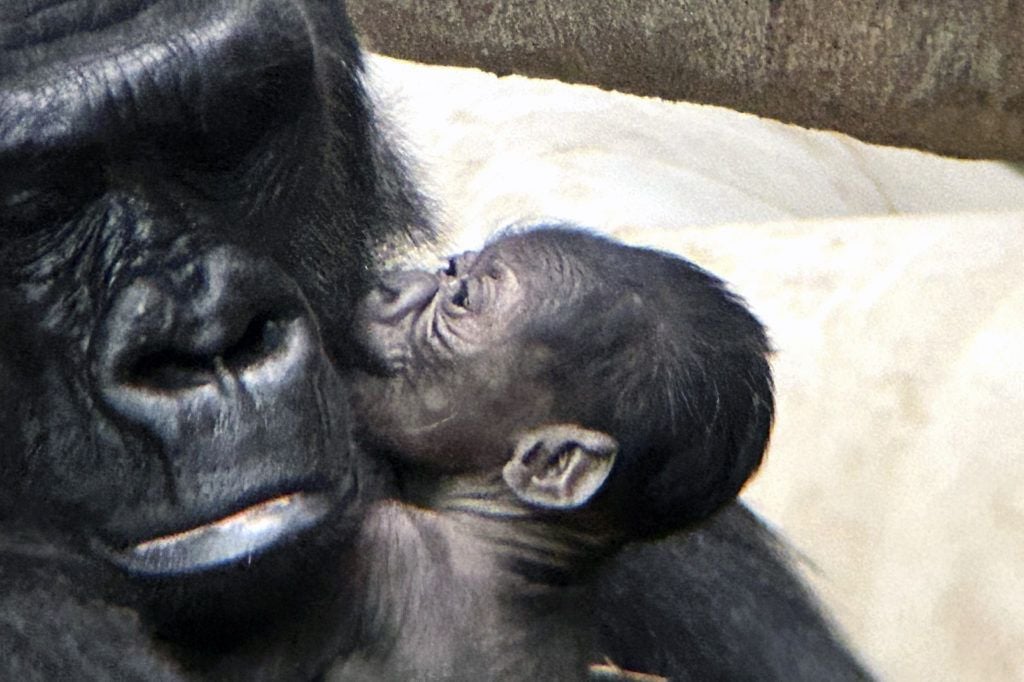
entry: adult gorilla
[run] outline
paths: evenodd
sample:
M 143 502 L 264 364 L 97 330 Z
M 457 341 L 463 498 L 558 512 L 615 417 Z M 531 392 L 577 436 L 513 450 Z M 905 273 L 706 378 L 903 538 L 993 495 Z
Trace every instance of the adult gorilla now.
M 185 673 L 308 680 L 354 646 L 349 540 L 366 502 L 388 493 L 386 478 L 350 444 L 345 388 L 336 368 L 348 365 L 350 306 L 370 278 L 375 255 L 432 236 L 396 160 L 377 132 L 359 81 L 360 56 L 340 3 L 314 0 L 31 0 L 0 5 L 0 483 L 0 667 L 4 677 L 173 678 Z M 805 671 L 857 672 L 748 515 L 736 507 L 701 531 L 632 550 L 604 576 L 607 652 L 621 665 L 706 678 L 746 672 L 758 676 Z
M 350 444 L 346 396 L 334 364 L 345 365 L 350 305 L 368 279 L 373 253 L 410 232 L 428 237 L 396 165 L 379 141 L 359 83 L 360 53 L 338 2 L 142 0 L 34 0 L 0 5 L 0 280 L 2 412 L 0 427 L 1 648 L 14 641 L 4 664 L 54 674 L 82 666 L 74 658 L 105 631 L 124 638 L 132 631 L 132 612 L 79 608 L 82 600 L 116 601 L 142 610 L 161 632 L 199 642 L 181 648 L 190 667 L 210 666 L 252 635 L 252 621 L 274 621 L 255 649 L 236 657 L 279 679 L 268 659 L 300 663 L 296 677 L 319 669 L 338 636 L 323 614 L 341 612 L 336 559 L 363 500 L 379 487 Z M 304 645 L 281 660 L 272 644 L 295 639 Z M 298 608 L 312 594 L 319 611 Z M 282 605 L 297 618 L 271 615 Z M 40 574 L 55 585 L 40 591 Z

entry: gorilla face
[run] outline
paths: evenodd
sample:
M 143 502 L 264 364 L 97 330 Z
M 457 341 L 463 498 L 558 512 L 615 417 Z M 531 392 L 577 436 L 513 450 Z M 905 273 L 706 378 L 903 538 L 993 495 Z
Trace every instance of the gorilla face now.
M 514 239 L 495 242 L 480 253 L 468 252 L 451 259 L 447 268 L 438 272 L 410 271 L 389 273 L 360 305 L 357 321 L 360 342 L 377 370 L 357 373 L 353 383 L 354 402 L 364 437 L 404 459 L 452 471 L 478 471 L 505 461 L 514 442 L 513 434 L 550 418 L 555 392 L 547 380 L 549 352 L 523 335 L 527 324 L 543 317 L 554 318 L 568 314 L 572 283 L 548 262 L 535 262 L 527 249 L 518 249 Z
M 246 256 L 236 248 L 189 246 L 178 262 L 154 255 L 141 257 L 116 277 L 102 276 L 102 293 L 79 319 L 65 320 L 63 330 L 45 323 L 60 316 L 68 302 L 60 290 L 83 275 L 74 259 L 62 260 L 57 267 L 69 273 L 52 281 L 32 281 L 43 299 L 30 309 L 34 326 L 24 316 L 15 334 L 31 334 L 47 348 L 28 352 L 42 372 L 39 383 L 25 396 L 24 447 L 4 454 L 5 481 L 20 484 L 8 513 L 32 510 L 33 516 L 70 529 L 91 528 L 88 539 L 137 572 L 186 572 L 259 550 L 262 545 L 319 520 L 346 489 L 351 487 L 344 398 L 339 380 L 323 352 L 312 313 L 294 282 L 267 260 Z M 117 270 L 119 260 L 88 253 L 81 259 L 103 271 Z
M 74 550 L 108 558 L 130 573 L 175 576 L 253 556 L 352 509 L 358 462 L 350 448 L 346 393 L 334 365 L 347 363 L 349 305 L 362 286 L 373 247 L 415 222 L 413 203 L 390 156 L 378 145 L 358 79 L 359 56 L 339 3 L 208 0 L 36 0 L 0 6 L 0 378 L 5 379 L 0 406 L 0 526 L 54 538 Z

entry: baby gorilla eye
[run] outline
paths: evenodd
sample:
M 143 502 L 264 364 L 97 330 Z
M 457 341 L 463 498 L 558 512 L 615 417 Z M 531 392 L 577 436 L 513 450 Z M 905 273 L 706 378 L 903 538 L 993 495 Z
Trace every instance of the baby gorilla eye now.
M 466 280 L 462 280 L 459 285 L 459 287 L 450 299 L 453 304 L 461 308 L 468 308 L 469 298 L 468 285 Z

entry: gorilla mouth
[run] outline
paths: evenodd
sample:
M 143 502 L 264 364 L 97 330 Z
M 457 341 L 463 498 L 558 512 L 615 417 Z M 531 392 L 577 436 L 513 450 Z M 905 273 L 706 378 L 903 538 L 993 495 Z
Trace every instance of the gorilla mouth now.
M 269 499 L 217 520 L 197 527 L 150 539 L 121 550 L 107 551 L 110 558 L 122 568 L 136 575 L 158 577 L 198 572 L 252 558 L 280 542 L 316 525 L 327 516 L 331 508 L 329 497 L 322 493 L 297 492 Z

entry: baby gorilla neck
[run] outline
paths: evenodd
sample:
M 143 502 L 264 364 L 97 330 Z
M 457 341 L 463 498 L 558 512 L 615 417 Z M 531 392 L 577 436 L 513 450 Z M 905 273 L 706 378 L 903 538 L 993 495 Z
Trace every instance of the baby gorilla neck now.
M 392 501 L 376 505 L 363 529 L 359 554 L 368 569 L 364 587 L 366 604 L 361 647 L 328 677 L 332 682 L 373 679 L 519 680 L 530 679 L 588 680 L 588 665 L 601 661 L 596 649 L 590 589 L 584 570 L 609 552 L 613 543 L 600 533 L 566 525 L 564 515 L 540 514 L 517 500 L 499 477 L 460 477 L 456 479 L 407 481 L 406 498 L 420 506 Z
M 406 483 L 407 500 L 440 514 L 452 532 L 464 542 L 471 542 L 491 558 L 498 583 L 510 588 L 524 582 L 536 590 L 546 586 L 561 588 L 581 581 L 593 566 L 616 550 L 620 544 L 619 535 L 595 515 L 579 510 L 570 512 L 540 509 L 523 502 L 511 491 L 498 472 L 426 478 L 413 475 Z

